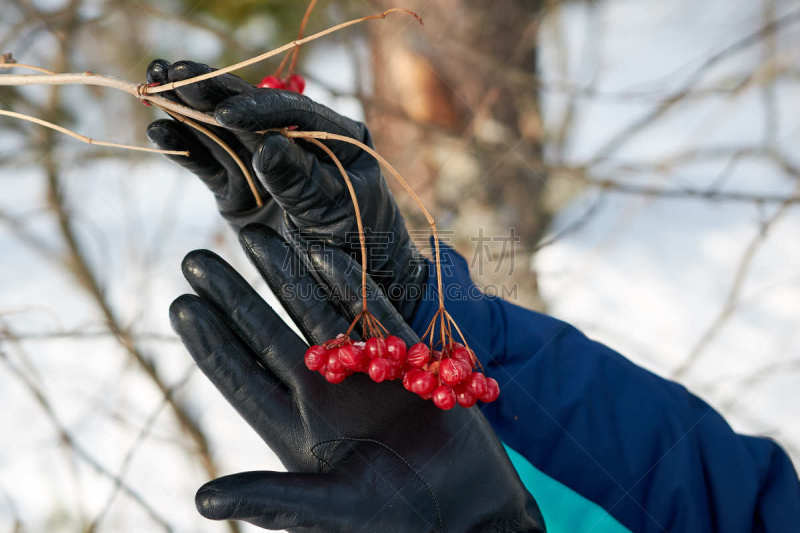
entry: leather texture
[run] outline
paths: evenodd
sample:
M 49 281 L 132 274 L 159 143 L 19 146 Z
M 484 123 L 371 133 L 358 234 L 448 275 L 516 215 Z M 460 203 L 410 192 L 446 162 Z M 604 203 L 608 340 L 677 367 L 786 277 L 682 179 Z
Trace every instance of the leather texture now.
M 399 381 L 377 384 L 359 373 L 336 385 L 329 384 L 318 374 L 305 369 L 302 357 L 307 346 L 280 318 L 230 266 L 212 252 L 200 250 L 188 254 L 183 263 L 184 274 L 197 295 L 182 295 L 170 307 L 171 322 L 200 368 L 288 468 L 288 473 L 257 471 L 224 476 L 201 487 L 196 496 L 197 509 L 207 518 L 244 520 L 267 529 L 287 529 L 298 532 L 375 532 L 388 533 L 545 532 L 538 506 L 524 486 L 497 437 L 478 407 L 442 411 L 403 389 Z M 349 255 L 339 250 L 308 251 L 303 258 L 271 228 L 255 225 L 245 228 L 239 235 L 247 254 L 307 338 L 316 345 L 346 330 L 351 318 L 361 310 L 361 300 L 348 296 L 359 293 L 360 268 Z M 418 337 L 370 279 L 368 308 L 391 332 L 412 344 Z M 317 276 L 291 266 L 298 264 L 314 267 Z
M 162 149 L 190 151 L 190 157 L 167 156 L 193 173 L 214 192 L 220 213 L 237 230 L 252 222 L 265 224 L 300 246 L 311 247 L 325 245 L 340 247 L 360 261 L 360 248 L 353 206 L 340 173 L 327 155 L 318 148 L 303 140 L 291 140 L 276 132 L 258 134 L 263 130 L 293 126 L 305 131 L 324 131 L 348 136 L 373 146 L 366 125 L 342 116 L 304 96 L 290 91 L 256 88 L 234 75 L 226 74 L 163 94 L 197 110 L 212 113 L 224 127 L 211 128 L 232 148 L 257 178 L 264 206 L 258 207 L 240 169 L 224 150 L 204 135 L 173 120 L 158 120 L 150 124 L 147 131 L 149 138 Z M 410 239 L 402 216 L 376 162 L 369 154 L 350 144 L 332 140 L 324 141 L 341 161 L 353 184 L 359 203 L 368 243 L 368 271 L 406 319 L 411 320 L 422 291 L 422 284 L 427 278 L 426 265 Z M 148 66 L 147 81 L 153 83 L 164 83 L 181 80 L 212 71 L 207 65 L 186 61 L 172 63 L 157 59 Z

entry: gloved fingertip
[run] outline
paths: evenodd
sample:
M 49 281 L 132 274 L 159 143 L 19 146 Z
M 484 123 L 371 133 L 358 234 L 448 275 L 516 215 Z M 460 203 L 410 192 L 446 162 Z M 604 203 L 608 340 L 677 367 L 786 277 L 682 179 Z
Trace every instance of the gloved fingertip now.
M 171 325 L 174 331 L 180 335 L 183 332 L 188 331 L 194 322 L 197 308 L 201 303 L 200 298 L 195 295 L 189 294 L 184 294 L 175 299 L 169 307 L 169 316 Z
M 264 139 L 253 156 L 253 168 L 257 170 L 260 174 L 268 175 L 280 168 L 297 161 L 297 146 L 286 137 L 277 132 L 271 132 L 266 134 Z M 295 168 L 298 165 L 290 165 Z
M 221 261 L 220 257 L 208 250 L 195 250 L 188 253 L 184 258 L 181 264 L 181 268 L 184 276 L 190 284 L 197 280 L 201 280 L 208 276 L 208 266 L 210 262 Z
M 197 492 L 195 498 L 196 507 L 199 513 L 204 517 L 209 519 L 220 520 L 231 517 L 231 506 L 227 504 L 227 498 L 218 490 L 213 487 L 210 482 L 200 488 Z
M 243 129 L 242 124 L 253 108 L 252 98 L 248 95 L 237 95 L 229 98 L 220 103 L 214 110 L 215 119 L 224 126 L 236 129 Z
M 154 59 L 148 66 L 146 72 L 146 79 L 148 83 L 166 83 L 168 80 L 168 75 L 170 63 L 163 59 Z
M 175 150 L 183 150 L 187 149 L 185 140 L 181 138 L 177 125 L 174 121 L 167 119 L 160 119 L 149 124 L 146 131 L 148 138 L 162 149 Z
M 209 72 L 213 69 L 207 65 L 187 60 L 183 60 L 173 63 L 169 68 L 169 74 L 168 72 L 169 81 L 179 81 Z

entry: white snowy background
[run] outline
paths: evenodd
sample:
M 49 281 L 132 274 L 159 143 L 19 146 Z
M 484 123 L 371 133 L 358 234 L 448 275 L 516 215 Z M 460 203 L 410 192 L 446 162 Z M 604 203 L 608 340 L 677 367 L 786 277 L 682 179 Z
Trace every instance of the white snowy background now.
M 572 227 L 596 203 L 587 221 L 532 257 L 550 311 L 660 375 L 672 376 L 725 309 L 745 252 L 778 205 L 660 198 L 586 190 L 557 217 L 551 233 Z M 160 395 L 123 354 L 118 342 L 105 333 L 101 315 L 60 265 L 60 257 L 47 257 L 26 245 L 3 222 L 0 227 L 0 323 L 23 340 L 18 344 L 0 338 L 0 350 L 45 393 L 59 420 L 80 447 L 107 470 L 120 474 L 175 531 L 226 531 L 224 525 L 203 520 L 194 508 L 193 494 L 206 478 Z M 199 372 L 171 331 L 166 311 L 174 297 L 189 290 L 178 269 L 185 252 L 206 246 L 223 255 L 266 293 L 229 230 L 218 218 L 211 195 L 191 175 L 157 156 L 73 162 L 86 147 L 60 137 L 57 152 L 64 165 L 65 195 L 89 258 L 123 323 L 130 325 L 171 386 L 190 376 L 176 393 L 211 437 L 212 452 L 223 473 L 255 469 L 281 469 L 280 463 Z M 763 25 L 765 2 L 616 0 L 567 6 L 546 21 L 540 36 L 545 125 L 554 128 L 574 92 L 559 87 L 593 87 L 598 95 L 575 99 L 575 131 L 563 155 L 550 154 L 555 164 L 576 165 L 591 159 L 607 140 L 681 88 L 706 59 Z M 800 209 L 787 209 L 757 243 L 728 314 L 681 380 L 720 410 L 738 431 L 773 436 L 800 461 Z M 636 162 L 658 160 L 687 149 L 747 146 L 773 141 L 784 157 L 798 165 L 800 87 L 797 76 L 786 75 L 767 89 L 759 83 L 732 94 L 723 92 L 685 101 L 597 166 L 619 182 L 700 189 L 724 176 L 724 190 L 787 195 L 797 194 L 798 177 L 789 178 L 764 157 L 708 158 L 677 164 L 667 172 L 636 171 Z M 19 517 L 25 531 L 73 531 L 104 509 L 115 485 L 63 445 L 37 401 L 5 365 L 0 368 L 0 530 L 11 530 Z M 0 210 L 23 223 L 30 234 L 59 253 L 64 253 L 55 221 L 46 207 L 41 169 L 14 153 L 36 136 L 32 127 L 29 135 L 0 134 Z M 148 29 L 159 39 L 158 51 L 170 59 L 214 57 L 220 45 L 201 30 L 160 23 Z M 303 66 L 324 82 L 346 90 L 354 83 L 353 65 L 333 45 L 316 47 Z M 108 532 L 161 530 L 141 507 L 119 492 L 98 527 Z M 765 51 L 758 44 L 729 55 L 708 71 L 696 87 L 713 87 L 759 68 Z M 120 124 L 94 105 L 76 124 L 76 130 L 104 139 L 119 139 Z M 782 65 L 798 65 L 799 23 L 777 32 L 776 46 Z M 322 86 L 311 84 L 306 94 L 355 118 L 362 118 L 357 100 L 332 97 Z M 117 74 L 133 80 L 141 76 L 150 57 L 118 69 Z M 46 38 L 25 52 L 30 63 L 48 55 Z M 253 41 L 263 29 L 255 22 L 236 37 Z M 558 62 L 557 43 L 562 36 L 568 59 L 566 72 Z M 64 100 L 89 98 L 86 89 L 64 89 Z M 796 2 L 776 2 L 776 17 L 797 8 Z M 147 144 L 143 132 L 135 133 L 134 142 Z M 601 46 L 585 44 L 602 34 Z

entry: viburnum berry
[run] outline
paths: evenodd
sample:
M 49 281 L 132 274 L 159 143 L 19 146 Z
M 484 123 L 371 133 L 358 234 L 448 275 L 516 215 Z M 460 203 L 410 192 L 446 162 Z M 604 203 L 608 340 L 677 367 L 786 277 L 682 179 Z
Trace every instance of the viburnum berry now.
M 368 373 L 371 379 L 377 383 L 382 382 L 389 378 L 392 371 L 392 365 L 387 359 L 381 358 L 375 358 L 370 361 L 368 369 Z
M 257 85 L 258 89 L 259 88 L 286 89 L 286 84 L 281 80 L 277 77 L 273 75 L 269 75 L 264 77 Z
M 343 382 L 347 376 L 347 372 L 336 372 L 329 370 L 327 370 L 324 375 L 325 379 L 329 382 L 333 384 L 337 384 Z
M 393 380 L 398 379 L 403 377 L 404 373 L 404 366 L 402 362 L 397 362 L 387 359 L 390 363 L 390 369 L 389 376 L 386 380 Z
M 265 76 L 257 85 L 258 88 L 266 88 L 287 90 L 295 92 L 299 94 L 303 94 L 306 84 L 305 80 L 300 74 L 293 74 L 283 80 L 278 77 L 273 75 Z
M 486 377 L 482 372 L 472 370 L 476 360 L 471 350 L 458 343 L 452 342 L 441 351 L 433 351 L 423 343 L 417 343 L 408 348 L 403 340 L 394 335 L 369 337 L 366 341 L 353 342 L 347 334 L 340 334 L 320 345 L 311 346 L 305 351 L 304 359 L 306 366 L 313 371 L 318 371 L 328 382 L 336 384 L 343 382 L 350 375 L 357 372 L 367 373 L 373 381 L 378 382 L 401 379 L 404 388 L 426 400 L 432 400 L 437 407 L 444 410 L 452 409 L 456 404 L 466 408 L 472 407 L 479 401 L 488 403 L 496 400 L 499 394 L 499 386 L 496 380 Z
M 285 89 L 301 94 L 304 92 L 305 87 L 306 83 L 304 78 L 298 74 L 291 74 L 285 81 Z
M 455 385 L 462 382 L 464 380 L 469 376 L 471 369 L 465 362 L 453 358 L 449 358 L 441 361 L 439 368 L 439 375 L 443 383 L 450 385 Z
M 346 367 L 352 370 L 358 370 L 366 360 L 366 356 L 360 348 L 352 343 L 338 348 L 337 353 L 339 361 Z
M 480 372 L 472 372 L 468 378 L 464 382 L 465 388 L 477 398 L 479 398 L 485 394 L 487 389 L 487 381 L 484 375 Z
M 330 350 L 328 353 L 328 359 L 326 369 L 327 372 L 339 373 L 343 373 L 345 370 L 345 366 L 339 358 L 338 354 L 338 350 Z
M 470 350 L 464 346 L 459 343 L 455 343 L 451 350 L 451 357 L 454 359 L 460 360 L 465 362 L 471 367 L 475 364 Z
M 411 380 L 413 377 L 413 370 L 416 370 L 414 369 L 410 369 L 403 373 L 402 382 L 403 386 L 406 390 L 411 391 Z
M 407 364 L 413 367 L 420 368 L 424 367 L 430 359 L 430 350 L 426 344 L 420 342 L 411 346 L 407 351 L 406 360 Z
M 471 407 L 476 403 L 477 399 L 475 395 L 471 393 L 466 384 L 462 383 L 454 388 L 457 403 L 461 406 L 466 408 Z
M 410 381 L 410 391 L 423 397 L 432 393 L 433 393 L 437 386 L 437 381 L 435 376 L 428 372 L 421 370 L 417 370 L 411 378 Z
M 366 342 L 364 347 L 364 351 L 370 359 L 381 358 L 385 356 L 386 346 L 385 340 L 381 337 L 370 337 Z
M 446 385 L 439 385 L 433 392 L 432 399 L 434 404 L 439 408 L 443 410 L 448 410 L 453 408 L 456 403 L 456 396 L 452 388 Z
M 406 344 L 401 338 L 393 335 L 388 335 L 385 340 L 385 349 L 386 357 L 391 360 L 402 364 L 406 362 L 406 357 L 407 353 Z
M 309 370 L 316 371 L 322 368 L 327 362 L 327 357 L 325 348 L 319 345 L 313 345 L 307 349 L 304 357 L 305 363 Z
M 486 384 L 487 388 L 485 393 L 479 397 L 480 401 L 487 403 L 491 403 L 497 399 L 500 393 L 499 386 L 496 380 L 492 378 L 486 378 Z

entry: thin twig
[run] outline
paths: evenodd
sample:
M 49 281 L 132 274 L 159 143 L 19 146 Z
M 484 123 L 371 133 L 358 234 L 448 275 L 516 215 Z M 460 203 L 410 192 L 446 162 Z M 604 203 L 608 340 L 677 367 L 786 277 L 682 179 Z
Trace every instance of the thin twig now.
M 685 376 L 701 357 L 705 350 L 737 309 L 742 288 L 757 252 L 768 236 L 770 228 L 789 211 L 790 204 L 785 203 L 775 211 L 775 213 L 762 223 L 758 232 L 746 247 L 738 264 L 730 290 L 720 311 L 692 349 L 687 357 L 673 372 L 673 378 L 679 380 Z
M 763 26 L 754 32 L 737 41 L 705 60 L 689 77 L 681 89 L 669 97 L 647 114 L 626 127 L 603 145 L 592 158 L 592 162 L 598 162 L 606 159 L 619 149 L 636 134 L 671 109 L 679 102 L 704 78 L 706 73 L 714 66 L 731 55 L 757 43 L 763 38 L 787 26 L 800 22 L 800 9 L 797 9 Z
M 312 12 L 318 0 L 310 0 L 303 17 L 300 26 L 298 33 L 297 40 L 303 39 L 305 28 Z M 292 60 L 289 69 L 289 75 L 294 74 L 300 47 L 296 47 L 292 52 Z
M 0 359 L 9 371 L 18 379 L 34 398 L 37 403 L 56 430 L 60 440 L 74 451 L 76 455 L 99 474 L 110 479 L 119 485 L 120 490 L 128 496 L 136 503 L 157 523 L 167 532 L 171 532 L 172 528 L 166 519 L 160 516 L 156 510 L 135 490 L 104 466 L 76 441 L 59 418 L 47 396 L 43 390 L 9 359 L 5 352 L 0 351 Z
M 0 75 L 0 86 L 55 85 L 84 85 L 105 87 L 121 91 L 158 106 L 198 121 L 212 125 L 220 125 L 213 117 L 188 107 L 174 102 L 164 97 L 144 93 L 144 86 L 89 72 L 83 73 L 67 73 L 47 75 L 18 75 L 4 74 Z
M 87 144 L 106 147 L 117 148 L 129 150 L 180 156 L 189 156 L 189 151 L 165 150 L 148 147 L 143 147 L 116 143 L 96 140 L 78 133 L 71 130 L 48 121 L 44 120 L 21 113 L 10 111 L 0 109 L 0 116 L 7 116 L 37 124 L 69 136 Z
M 117 495 L 122 487 L 122 482 L 129 468 L 135 454 L 145 440 L 149 435 L 157 419 L 163 410 L 168 404 L 168 397 L 170 397 L 187 383 L 197 368 L 198 367 L 192 363 L 181 379 L 169 388 L 168 395 L 164 396 L 159 404 L 147 418 L 144 424 L 123 458 L 119 470 L 115 476 L 113 488 L 101 510 L 91 522 L 86 530 L 86 533 L 91 533 L 95 532 L 108 513 Z
M 367 313 L 367 256 L 365 238 L 363 224 L 357 197 L 351 181 L 341 162 L 331 149 L 317 139 L 310 137 L 302 138 L 307 142 L 312 143 L 326 153 L 333 162 L 339 171 L 346 186 L 354 208 L 355 217 L 357 225 L 360 244 L 362 266 L 361 281 L 362 303 L 363 301 L 362 313 Z
M 142 87 L 142 94 L 146 96 L 175 89 L 180 87 L 216 77 L 220 75 L 235 71 L 260 62 L 289 50 L 345 28 L 354 25 L 370 20 L 383 19 L 391 13 L 403 13 L 413 16 L 422 24 L 421 18 L 415 12 L 402 8 L 392 8 L 378 14 L 362 17 L 341 23 L 311 35 L 302 39 L 296 40 L 254 57 L 214 71 L 193 77 L 153 87 Z

